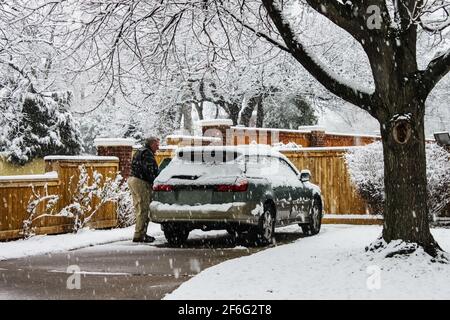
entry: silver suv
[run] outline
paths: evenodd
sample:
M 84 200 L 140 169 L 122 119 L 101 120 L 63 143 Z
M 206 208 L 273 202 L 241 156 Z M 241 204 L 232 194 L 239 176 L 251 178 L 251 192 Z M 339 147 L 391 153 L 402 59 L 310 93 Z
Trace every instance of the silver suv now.
M 225 229 L 234 234 L 248 233 L 260 244 L 272 243 L 275 227 L 298 223 L 305 233 L 312 236 L 320 231 L 323 205 L 320 188 L 310 182 L 310 174 L 308 170 L 299 172 L 285 156 L 269 147 L 260 145 L 230 147 L 186 147 L 177 149 L 175 157 L 156 179 L 153 187 L 154 195 L 151 205 L 152 222 L 160 223 L 169 244 L 180 245 L 187 240 L 189 232 L 194 229 L 210 230 L 215 229 Z

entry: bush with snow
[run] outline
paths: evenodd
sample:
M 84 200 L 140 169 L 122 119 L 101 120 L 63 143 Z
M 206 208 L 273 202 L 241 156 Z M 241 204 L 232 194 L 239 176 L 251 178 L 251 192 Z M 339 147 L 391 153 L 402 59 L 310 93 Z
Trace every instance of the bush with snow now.
M 48 155 L 72 155 L 79 154 L 82 150 L 81 134 L 78 129 L 78 124 L 74 119 L 69 111 L 72 96 L 71 92 L 54 92 L 48 95 L 44 95 L 27 91 L 18 84 L 11 82 L 7 84 L 0 83 L 0 110 L 3 115 L 0 119 L 0 154 L 10 162 L 22 165 L 36 158 L 42 158 Z
M 79 168 L 80 173 L 78 179 L 77 185 L 71 193 L 71 198 L 68 205 L 63 208 L 59 212 L 55 212 L 56 205 L 60 198 L 58 195 L 49 195 L 46 187 L 43 195 L 33 190 L 33 194 L 28 204 L 28 217 L 23 223 L 23 229 L 22 233 L 24 238 L 28 238 L 35 234 L 31 223 L 38 218 L 47 215 L 62 216 L 69 217 L 74 219 L 73 230 L 75 233 L 86 226 L 106 203 L 111 202 L 116 202 L 116 211 L 118 222 L 117 227 L 121 228 L 130 226 L 135 223 L 135 217 L 131 194 L 126 183 L 123 183 L 123 177 L 119 174 L 114 177 L 105 177 L 96 171 L 90 176 L 85 166 L 81 165 Z M 45 203 L 45 208 L 41 213 L 37 214 L 37 210 L 42 203 Z M 71 177 L 69 184 L 69 189 L 72 190 L 73 177 Z
M 383 209 L 385 196 L 384 189 L 384 170 L 382 142 L 376 142 L 371 144 L 348 151 L 345 158 L 349 171 L 351 179 L 361 197 L 368 203 L 372 213 L 377 214 L 383 214 Z M 431 217 L 434 220 L 450 202 L 450 154 L 443 148 L 434 143 L 426 144 L 427 180 L 428 206 Z
M 49 194 L 47 184 L 44 187 L 43 194 L 35 190 L 34 185 L 32 188 L 32 195 L 28 203 L 27 208 L 28 217 L 23 221 L 22 225 L 22 229 L 20 234 L 25 240 L 35 235 L 35 229 L 33 226 L 33 221 L 40 217 L 47 214 L 52 215 L 56 213 L 57 208 L 57 204 L 60 197 L 57 195 Z M 44 213 L 39 214 L 40 208 L 40 207 L 44 206 Z
M 126 183 L 123 183 L 123 177 L 119 174 L 112 178 L 110 177 L 103 178 L 101 174 L 96 171 L 93 172 L 92 179 L 89 175 L 84 165 L 79 167 L 80 173 L 76 189 L 72 194 L 71 203 L 60 211 L 60 215 L 68 216 L 74 218 L 74 231 L 76 232 L 92 220 L 92 219 L 102 206 L 108 202 L 116 202 L 116 210 L 118 221 L 118 227 L 126 227 L 134 224 L 134 214 L 130 192 Z
M 264 117 L 263 126 L 267 128 L 296 129 L 300 126 L 307 125 L 316 125 L 318 120 L 316 115 L 314 109 L 308 101 L 299 95 L 293 95 L 275 94 L 265 99 L 263 104 L 264 106 Z
M 116 192 L 115 200 L 117 204 L 117 213 L 118 223 L 117 228 L 123 228 L 136 224 L 134 207 L 130 190 L 127 183 L 122 182 Z

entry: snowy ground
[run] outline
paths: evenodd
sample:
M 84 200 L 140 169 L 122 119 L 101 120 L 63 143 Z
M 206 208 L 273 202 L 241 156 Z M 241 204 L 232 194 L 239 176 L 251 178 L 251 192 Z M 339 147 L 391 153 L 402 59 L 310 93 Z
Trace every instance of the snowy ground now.
M 86 229 L 80 230 L 77 234 L 43 235 L 35 236 L 27 240 L 19 240 L 7 242 L 0 242 L 0 261 L 5 260 L 49 253 L 53 253 L 78 249 L 92 246 L 99 245 L 121 241 L 131 240 L 134 233 L 134 226 L 128 228 L 107 230 L 92 230 Z M 148 228 L 147 233 L 157 238 L 151 245 L 156 245 L 166 243 L 164 235 L 159 224 L 150 223 Z M 219 235 L 227 234 L 225 230 L 204 232 L 200 230 L 193 230 L 190 235 L 190 239 L 213 237 Z M 148 248 L 147 243 L 143 248 Z M 140 246 L 134 245 L 137 249 Z
M 381 234 L 381 226 L 324 225 L 320 234 L 313 237 L 300 238 L 291 244 L 272 247 L 252 255 L 227 261 L 203 271 L 170 294 L 165 299 L 337 299 L 450 299 L 450 265 L 431 263 L 429 257 L 419 251 L 408 257 L 401 257 L 386 259 L 379 254 L 368 254 L 363 249 Z M 77 234 L 67 234 L 51 236 L 37 236 L 30 239 L 0 243 L 0 260 L 57 252 L 119 241 L 130 241 L 135 227 L 123 229 L 103 230 L 83 230 Z M 432 229 L 434 236 L 444 250 L 450 253 L 450 229 Z M 156 237 L 155 245 L 166 242 L 159 224 L 150 224 L 148 233 Z M 196 230 L 191 233 L 190 238 L 214 237 L 227 231 L 218 231 L 204 232 Z M 299 226 L 282 227 L 283 233 L 301 233 Z
M 205 270 L 165 297 L 165 299 L 334 299 L 450 299 L 450 265 L 431 263 L 429 258 L 422 253 L 418 252 L 409 257 L 383 258 L 378 254 L 367 254 L 363 248 L 376 239 L 381 233 L 381 226 L 324 225 L 320 234 L 313 237 L 301 238 L 290 244 L 271 248 L 246 257 L 230 260 Z M 432 229 L 433 234 L 444 250 L 450 253 L 450 229 Z M 282 231 L 300 232 L 297 226 L 289 226 Z

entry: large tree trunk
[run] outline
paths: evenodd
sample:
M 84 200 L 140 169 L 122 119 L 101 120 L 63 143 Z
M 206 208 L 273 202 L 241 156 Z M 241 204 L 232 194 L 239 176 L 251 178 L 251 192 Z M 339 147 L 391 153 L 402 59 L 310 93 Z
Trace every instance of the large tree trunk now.
M 183 127 L 186 133 L 190 134 L 191 135 L 193 134 L 192 115 L 192 104 L 190 103 L 184 103 L 181 108 L 181 112 L 183 116 Z
M 424 114 L 399 113 L 393 115 L 384 121 L 381 126 L 384 160 L 385 205 L 384 218 L 383 239 L 388 243 L 394 240 L 400 239 L 406 242 L 416 243 L 423 247 L 425 251 L 434 257 L 440 249 L 430 232 L 428 216 L 427 199 L 427 188 L 424 127 Z M 404 101 L 398 101 L 398 105 L 409 105 Z M 424 108 L 416 108 L 422 110 Z
M 240 106 L 236 104 L 226 103 L 228 102 L 220 102 L 222 101 L 218 102 L 219 106 L 221 106 L 229 116 L 233 123 L 233 125 L 238 125 L 238 121 L 239 117 Z
M 257 107 L 257 113 L 256 126 L 257 128 L 261 128 L 263 127 L 264 119 L 264 109 L 262 100 L 262 98 Z
M 200 120 L 204 120 L 203 109 L 203 101 L 199 102 L 194 102 L 194 105 L 198 115 L 199 119 Z
M 250 124 L 250 122 L 253 112 L 258 105 L 261 98 L 260 96 L 256 96 L 254 97 L 248 98 L 245 105 L 240 114 L 239 124 L 248 127 Z

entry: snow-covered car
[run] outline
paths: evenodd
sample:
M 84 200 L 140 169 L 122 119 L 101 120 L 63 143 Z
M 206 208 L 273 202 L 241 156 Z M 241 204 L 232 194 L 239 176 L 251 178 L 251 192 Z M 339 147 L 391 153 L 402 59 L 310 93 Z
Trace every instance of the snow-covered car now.
M 258 145 L 247 146 L 205 147 L 184 147 L 178 149 L 174 158 L 156 179 L 153 186 L 154 196 L 150 206 L 152 222 L 160 223 L 169 243 L 179 245 L 187 240 L 189 232 L 194 229 L 210 230 L 215 229 L 225 229 L 234 234 L 249 233 L 260 244 L 269 244 L 273 239 L 275 226 L 282 226 L 290 224 L 299 224 L 307 235 L 314 235 L 320 231 L 323 205 L 320 188 L 309 181 L 311 176 L 308 170 L 298 171 L 286 157 L 268 146 Z

